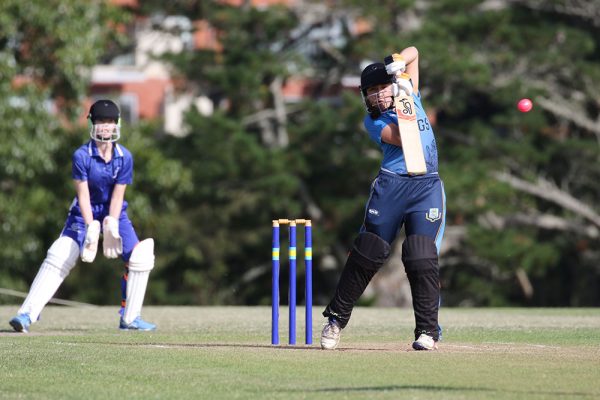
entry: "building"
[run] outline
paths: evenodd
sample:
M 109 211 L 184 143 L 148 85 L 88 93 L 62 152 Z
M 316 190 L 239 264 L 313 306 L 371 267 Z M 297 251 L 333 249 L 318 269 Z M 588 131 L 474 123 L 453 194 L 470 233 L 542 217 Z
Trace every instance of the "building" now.
M 219 52 L 222 48 L 218 38 L 218 32 L 205 20 L 192 21 L 185 16 L 153 16 L 151 17 L 137 17 L 132 26 L 126 28 L 133 38 L 134 48 L 132 53 L 115 58 L 105 65 L 97 65 L 92 69 L 89 96 L 90 104 L 97 99 L 107 97 L 116 101 L 120 104 L 124 121 L 135 124 L 140 120 L 157 120 L 162 121 L 164 132 L 175 135 L 183 135 L 186 131 L 183 120 L 184 114 L 191 106 L 196 107 L 201 114 L 210 115 L 213 111 L 215 106 L 211 100 L 193 87 L 174 78 L 168 64 L 158 59 L 162 54 L 207 49 Z M 308 55 L 318 50 L 319 43 L 326 41 L 335 45 L 343 45 L 343 26 L 339 19 L 331 18 L 331 23 L 313 27 L 312 22 L 328 9 L 323 5 L 312 5 L 319 8 L 303 15 L 306 19 L 305 24 L 299 30 L 310 28 L 310 32 L 304 36 L 297 50 Z M 318 83 L 305 76 L 296 76 L 285 81 L 282 88 L 282 95 L 285 102 L 292 103 L 297 102 L 311 95 Z M 300 6 L 300 0 L 221 0 L 227 4 L 240 7 L 249 5 L 260 8 L 283 4 L 288 7 Z M 361 34 L 370 29 L 370 25 L 362 20 L 352 21 L 353 34 Z M 346 85 L 354 90 L 357 86 L 357 77 L 344 77 L 341 82 L 334 91 L 342 89 Z M 112 0 L 113 4 L 135 10 L 138 6 L 137 0 Z M 321 95 L 328 97 L 335 97 L 336 93 L 329 92 Z

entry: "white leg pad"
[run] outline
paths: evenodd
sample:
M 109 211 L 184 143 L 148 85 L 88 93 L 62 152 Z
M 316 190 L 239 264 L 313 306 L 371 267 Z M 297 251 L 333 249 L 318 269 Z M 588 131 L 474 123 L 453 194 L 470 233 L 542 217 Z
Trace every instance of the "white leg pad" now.
M 129 262 L 129 269 L 127 281 L 127 294 L 125 310 L 124 309 L 123 319 L 126 324 L 131 324 L 139 315 L 140 317 L 150 271 L 154 268 L 155 255 L 154 257 L 154 240 L 150 238 L 142 241 L 137 244 L 132 252 Z
M 47 255 L 40 268 L 31 286 L 29 293 L 19 311 L 18 314 L 29 314 L 31 321 L 33 322 L 37 321 L 42 310 L 58 289 L 63 281 L 75 265 L 79 256 L 80 250 L 78 244 L 72 239 L 66 236 L 62 236 L 54 242 L 48 250 Z

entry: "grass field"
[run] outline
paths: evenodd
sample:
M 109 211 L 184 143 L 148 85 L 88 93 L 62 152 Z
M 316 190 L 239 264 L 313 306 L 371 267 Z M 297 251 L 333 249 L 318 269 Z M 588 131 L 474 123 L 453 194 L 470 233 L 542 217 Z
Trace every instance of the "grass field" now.
M 145 307 L 144 316 L 160 328 L 155 333 L 121 332 L 116 329 L 118 320 L 115 307 L 79 308 L 48 306 L 30 334 L 14 334 L 7 323 L 18 307 L 0 306 L 0 399 L 178 399 L 324 399 L 600 399 L 600 309 L 442 309 L 441 317 L 445 338 L 436 352 L 417 352 L 410 350 L 413 317 L 410 310 L 357 308 L 350 324 L 343 332 L 340 350 L 322 352 L 317 345 L 322 321 L 315 307 L 314 347 L 270 347 L 270 307 Z M 303 310 L 298 308 L 298 341 L 303 341 Z M 282 308 L 280 326 L 287 328 L 286 310 Z M 281 343 L 287 343 L 287 331 L 282 328 Z

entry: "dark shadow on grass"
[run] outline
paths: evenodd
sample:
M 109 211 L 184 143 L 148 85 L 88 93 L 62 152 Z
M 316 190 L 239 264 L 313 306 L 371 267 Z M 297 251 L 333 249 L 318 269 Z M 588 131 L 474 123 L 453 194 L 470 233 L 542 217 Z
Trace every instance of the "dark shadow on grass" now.
M 308 345 L 303 344 L 293 345 L 284 344 L 276 345 L 249 343 L 179 343 L 157 342 L 102 342 L 98 341 L 90 342 L 86 341 L 81 343 L 102 345 L 125 346 L 153 347 L 194 348 L 259 348 L 281 350 L 316 350 L 328 353 L 343 352 L 415 352 L 411 349 L 407 348 L 389 349 L 391 348 L 365 348 L 359 347 L 353 348 L 349 347 L 339 348 L 335 350 L 322 350 L 318 344 Z M 139 334 L 141 338 L 146 332 L 128 332 L 127 335 L 133 334 L 134 335 Z
M 307 390 L 303 390 L 303 392 L 323 393 L 362 392 L 398 391 L 409 390 L 444 392 L 450 391 L 459 392 L 486 392 L 511 393 L 523 395 L 535 395 L 569 397 L 587 397 L 594 396 L 596 393 L 566 392 L 560 391 L 556 392 L 546 391 L 525 391 L 498 389 L 479 387 L 460 387 L 436 385 L 416 385 L 391 385 L 367 387 L 336 387 Z
M 318 344 L 312 345 L 307 345 L 303 344 L 293 345 L 283 344 L 277 345 L 245 343 L 176 343 L 154 342 L 111 342 L 89 341 L 83 341 L 77 343 L 86 344 L 92 344 L 118 346 L 158 347 L 187 348 L 259 348 L 281 350 L 300 350 L 323 351 Z M 81 333 L 85 331 L 77 329 L 65 330 L 48 332 L 34 332 L 24 333 L 11 330 L 0 330 L 0 336 L 15 335 L 21 335 L 25 337 L 38 336 L 60 336 L 71 333 Z M 359 348 L 343 347 L 329 352 L 368 352 L 372 351 L 383 352 L 401 352 L 412 351 L 405 349 L 367 348 Z M 127 332 L 126 335 L 134 335 L 139 334 L 141 338 L 146 332 Z
M 80 343 L 85 344 L 95 344 L 102 345 L 121 346 L 144 347 L 150 347 L 185 348 L 258 348 L 282 350 L 321 350 L 319 346 L 298 345 L 294 346 L 290 345 L 281 345 L 277 346 L 273 345 L 253 344 L 231 343 L 175 343 L 153 342 L 136 343 L 126 342 L 90 342 L 86 341 Z
M 75 328 L 69 329 L 62 329 L 58 331 L 55 330 L 51 331 L 47 331 L 43 330 L 39 331 L 30 331 L 26 333 L 22 332 L 18 332 L 11 329 L 0 329 L 0 336 L 18 335 L 22 335 L 24 337 L 38 337 L 42 336 L 47 337 L 55 336 L 74 335 L 81 335 L 85 334 L 89 331 L 85 329 Z
M 102 342 L 98 341 L 90 342 L 85 341 L 84 343 L 104 345 L 123 346 L 157 347 L 204 348 L 259 348 L 281 350 L 301 350 L 322 351 L 326 353 L 349 352 L 374 352 L 397 353 L 405 353 L 409 352 L 413 353 L 432 354 L 436 354 L 438 351 L 428 352 L 417 352 L 408 345 L 404 347 L 391 348 L 361 347 L 348 347 L 338 348 L 334 350 L 322 350 L 319 344 L 307 345 L 303 343 L 295 345 L 282 344 L 278 345 L 247 343 L 179 343 L 157 342 Z M 142 337 L 147 333 L 143 332 L 127 332 L 126 335 L 141 335 L 137 337 Z
M 494 389 L 473 387 L 458 387 L 434 385 L 388 385 L 384 386 L 362 387 L 337 387 L 325 388 L 310 390 L 305 390 L 308 392 L 324 393 L 331 392 L 358 392 L 381 391 L 415 390 L 434 391 L 471 391 L 494 392 L 499 390 Z

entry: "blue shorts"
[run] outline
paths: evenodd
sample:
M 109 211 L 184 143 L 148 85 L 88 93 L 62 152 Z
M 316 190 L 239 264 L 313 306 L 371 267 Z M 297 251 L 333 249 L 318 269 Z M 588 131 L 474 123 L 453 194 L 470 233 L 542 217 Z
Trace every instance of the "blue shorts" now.
M 372 184 L 370 196 L 366 206 L 364 222 L 360 232 L 367 231 L 376 234 L 391 244 L 395 239 L 400 229 L 404 226 L 406 235 L 421 235 L 428 236 L 434 241 L 439 252 L 444 231 L 446 208 L 443 183 L 438 174 L 433 174 L 417 176 L 405 176 L 382 170 Z
M 69 236 L 78 243 L 81 250 L 85 239 L 86 230 L 85 223 L 78 204 L 75 200 L 70 208 L 68 216 L 60 236 Z M 128 205 L 124 201 L 119 220 L 119 233 L 123 242 L 123 253 L 121 257 L 126 263 L 129 260 L 132 250 L 139 241 L 132 223 L 128 217 L 126 210 Z M 100 221 L 101 226 L 104 219 L 109 213 L 109 204 L 99 204 L 92 206 L 93 219 Z

